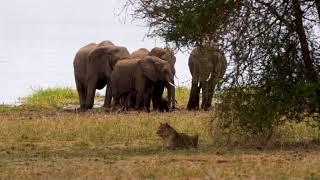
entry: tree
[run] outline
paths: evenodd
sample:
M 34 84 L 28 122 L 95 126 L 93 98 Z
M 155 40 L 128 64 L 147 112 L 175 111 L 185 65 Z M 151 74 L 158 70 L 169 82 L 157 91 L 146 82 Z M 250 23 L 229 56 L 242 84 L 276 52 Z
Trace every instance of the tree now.
M 314 0 L 315 5 L 318 13 L 319 19 L 320 21 L 320 1 L 316 0 Z
M 319 112 L 320 106 L 319 68 L 320 62 L 320 37 L 315 28 L 319 28 L 319 0 L 281 0 L 277 1 L 269 0 L 134 0 L 127 0 L 127 7 L 133 8 L 133 17 L 144 19 L 150 27 L 149 37 L 157 36 L 163 38 L 167 43 L 179 49 L 200 46 L 205 43 L 218 42 L 220 47 L 224 50 L 229 60 L 229 70 L 223 88 L 228 98 L 232 97 L 233 101 L 224 100 L 230 104 L 221 104 L 229 108 L 231 103 L 235 113 L 242 125 L 256 131 L 265 128 L 269 129 L 283 119 L 293 119 L 300 120 L 307 116 L 313 116 L 315 111 Z

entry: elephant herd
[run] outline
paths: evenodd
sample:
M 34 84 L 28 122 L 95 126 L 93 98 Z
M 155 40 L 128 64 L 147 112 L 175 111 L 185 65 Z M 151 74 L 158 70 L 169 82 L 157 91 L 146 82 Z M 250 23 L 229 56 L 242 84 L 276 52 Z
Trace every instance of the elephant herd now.
M 89 44 L 79 49 L 75 56 L 73 64 L 75 80 L 80 102 L 80 110 L 85 111 L 93 107 L 95 94 L 96 89 L 102 89 L 107 85 L 103 107 L 107 109 L 111 108 L 111 100 L 113 107 L 121 107 L 125 110 L 132 108 L 136 110 L 145 110 L 149 113 L 151 102 L 154 110 L 159 111 L 176 109 L 176 104 L 174 78 L 176 72 L 175 67 L 176 58 L 173 51 L 169 48 L 163 48 L 155 47 L 149 51 L 145 48 L 141 48 L 135 51 L 130 54 L 126 47 L 116 45 L 109 41 L 103 41 L 98 44 L 94 43 Z M 214 92 L 214 88 L 218 80 L 222 78 L 226 70 L 227 64 L 224 54 L 217 46 L 202 46 L 194 49 L 191 53 L 188 64 L 192 77 L 192 85 L 189 100 L 187 107 L 188 110 L 194 110 L 199 109 L 199 103 L 200 91 L 202 88 L 202 103 L 201 108 L 207 110 L 211 107 L 212 97 Z M 164 88 L 167 88 L 167 98 L 163 98 Z

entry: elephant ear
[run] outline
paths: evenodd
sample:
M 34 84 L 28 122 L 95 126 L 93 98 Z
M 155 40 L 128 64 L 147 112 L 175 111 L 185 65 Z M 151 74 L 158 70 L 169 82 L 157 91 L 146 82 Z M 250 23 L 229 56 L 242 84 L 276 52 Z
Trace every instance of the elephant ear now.
M 108 50 L 112 47 L 102 46 L 100 47 L 99 47 L 93 50 L 90 54 L 89 59 L 89 63 L 102 64 L 104 64 L 105 61 L 109 61 L 109 59 Z M 107 72 L 111 72 L 112 71 L 111 67 L 112 68 L 109 64 L 110 63 L 107 63 L 107 67 L 106 68 Z
M 117 62 L 119 60 L 123 59 L 130 58 L 130 54 L 127 49 L 127 48 L 120 46 L 114 46 L 108 49 L 108 54 L 110 58 L 111 56 L 110 62 L 113 67 Z
M 120 50 L 117 46 L 112 46 L 114 47 L 109 48 L 107 52 L 108 58 L 109 56 L 108 62 L 111 69 L 113 70 L 114 65 L 116 64 L 119 58 L 118 58 L 117 54 L 119 54 Z
M 106 57 L 107 59 L 106 55 L 107 49 L 102 47 L 98 47 L 96 48 L 90 52 L 89 58 L 89 62 L 92 63 L 99 63 L 105 60 Z
M 149 79 L 153 81 L 157 81 L 158 78 L 157 77 L 155 65 L 153 61 L 150 59 L 153 57 L 148 56 L 147 57 L 139 61 L 138 62 L 139 65 L 144 75 Z

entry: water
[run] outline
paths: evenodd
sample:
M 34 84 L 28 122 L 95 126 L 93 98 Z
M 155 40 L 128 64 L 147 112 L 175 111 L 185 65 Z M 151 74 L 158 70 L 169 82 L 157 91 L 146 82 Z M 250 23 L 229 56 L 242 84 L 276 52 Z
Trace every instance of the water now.
M 18 102 L 20 97 L 24 97 L 32 93 L 33 89 L 52 87 L 71 87 L 75 89 L 75 85 L 73 73 L 73 59 L 76 52 L 79 48 L 91 42 L 98 42 L 102 40 L 110 40 L 117 44 L 125 46 L 131 51 L 143 47 L 150 48 L 163 45 L 159 39 L 149 39 L 144 36 L 149 30 L 140 22 L 129 22 L 123 23 L 120 17 L 115 16 L 115 9 L 120 6 L 117 0 L 105 1 L 95 0 L 89 2 L 98 2 L 101 4 L 87 3 L 77 4 L 78 0 L 71 0 L 67 2 L 60 0 L 55 1 L 43 0 L 32 0 L 28 1 L 16 0 L 6 2 L 0 8 L 0 103 L 12 104 Z M 181 82 L 188 81 L 191 77 L 188 69 L 187 62 L 188 54 L 177 53 L 177 61 L 176 65 L 178 81 Z M 69 6 L 73 7 L 73 3 L 77 5 L 77 10 L 70 11 Z M 103 95 L 105 90 L 99 91 Z M 86 12 L 85 16 L 82 12 Z

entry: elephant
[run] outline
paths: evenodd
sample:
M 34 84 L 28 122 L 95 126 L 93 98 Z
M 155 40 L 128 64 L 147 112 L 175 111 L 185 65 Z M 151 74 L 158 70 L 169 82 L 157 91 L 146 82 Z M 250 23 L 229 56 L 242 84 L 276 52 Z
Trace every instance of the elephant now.
M 148 49 L 144 48 L 140 48 L 136 50 L 131 53 L 130 58 L 133 59 L 142 59 L 146 57 L 150 51 Z M 122 102 L 128 103 L 126 107 L 135 108 L 136 97 L 135 94 L 129 94 L 131 95 L 127 95 L 129 96 L 129 100 L 125 102 L 125 100 Z
M 199 93 L 202 88 L 202 100 L 201 109 L 205 110 L 209 110 L 211 106 L 215 87 L 217 84 L 223 77 L 226 71 L 227 66 L 227 62 L 223 52 L 219 49 L 217 45 L 213 44 L 212 45 L 202 46 L 197 47 L 193 49 L 189 57 L 188 65 L 190 72 L 192 76 L 192 82 L 190 94 L 188 103 L 187 108 L 189 110 L 194 110 L 199 109 Z
M 175 87 L 170 85 L 169 83 L 165 81 L 160 80 L 156 82 L 155 82 L 152 95 L 152 99 L 153 109 L 156 110 L 160 110 L 159 104 L 161 101 L 162 96 L 164 91 L 164 87 L 166 87 L 168 91 L 168 103 L 169 109 L 175 109 Z M 174 67 L 176 60 L 174 53 L 171 49 L 167 48 L 154 47 L 148 54 L 150 56 L 155 56 L 159 58 L 168 62 L 170 66 L 172 72 L 174 76 L 175 74 L 175 67 Z M 174 85 L 174 78 L 172 82 Z
M 96 89 L 100 89 L 104 88 L 108 84 L 110 84 L 110 78 L 112 70 L 117 61 L 126 58 L 130 56 L 127 48 L 120 46 L 116 46 L 110 41 L 104 41 L 98 44 L 92 43 L 82 48 L 77 52 L 73 62 L 75 79 L 80 102 L 80 110 L 84 111 L 93 107 L 95 92 Z M 110 85 L 107 87 L 106 94 L 103 107 L 110 107 L 111 95 L 111 89 Z
M 164 97 L 163 96 L 159 102 L 158 107 L 158 111 L 161 112 L 169 112 L 169 110 L 168 99 Z M 175 99 L 175 104 L 177 104 L 177 102 Z
M 78 92 L 80 104 L 80 109 L 85 111 L 86 107 L 86 98 L 88 82 L 87 79 L 87 69 L 89 61 L 89 56 L 90 54 L 95 48 L 103 46 L 114 46 L 114 45 L 111 41 L 105 40 L 107 41 L 103 41 L 98 44 L 94 43 L 91 43 L 79 49 L 76 54 L 73 62 L 74 70 L 74 74 L 76 85 L 77 90 Z
M 140 110 L 142 102 L 145 107 L 148 113 L 150 110 L 150 103 L 153 87 L 155 82 L 160 81 L 164 81 L 173 86 L 173 80 L 174 76 L 171 70 L 170 64 L 166 61 L 154 56 L 147 56 L 142 59 L 129 59 L 120 61 L 116 64 L 112 73 L 111 74 L 112 96 L 117 103 L 120 98 L 124 96 L 128 98 L 128 95 L 135 95 L 136 97 L 135 109 Z M 128 99 L 124 100 L 124 105 L 127 106 Z M 173 90 L 170 87 L 168 91 Z M 127 107 L 124 108 L 127 109 Z
M 136 100 L 136 95 L 133 93 L 129 93 L 125 95 L 120 99 L 114 101 L 115 106 L 119 106 L 118 105 L 125 107 L 135 108 Z M 126 59 L 127 60 L 131 59 L 132 60 L 138 60 L 142 59 L 148 55 L 149 51 L 148 49 L 144 48 L 140 48 L 134 51 L 130 54 L 130 58 Z M 126 110 L 128 110 L 127 108 Z

